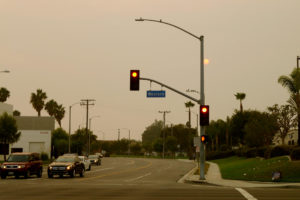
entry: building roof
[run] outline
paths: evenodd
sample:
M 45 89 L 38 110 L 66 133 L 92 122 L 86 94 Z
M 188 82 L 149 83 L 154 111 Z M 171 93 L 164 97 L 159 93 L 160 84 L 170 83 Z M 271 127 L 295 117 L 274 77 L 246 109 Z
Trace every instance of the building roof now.
M 55 119 L 52 117 L 45 117 L 39 116 L 41 117 L 35 116 L 15 116 L 16 121 L 18 129 L 19 130 L 54 130 L 55 126 Z

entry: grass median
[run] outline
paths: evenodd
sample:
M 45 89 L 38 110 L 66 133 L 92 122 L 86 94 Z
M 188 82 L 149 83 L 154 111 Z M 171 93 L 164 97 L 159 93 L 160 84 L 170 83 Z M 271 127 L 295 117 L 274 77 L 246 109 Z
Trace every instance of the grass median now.
M 233 157 L 222 159 L 215 160 L 211 161 L 218 164 L 223 178 L 226 179 L 240 180 L 269 182 L 272 181 L 272 173 L 277 171 L 281 172 L 282 176 L 280 182 L 300 182 L 300 161 L 290 161 L 288 157 L 285 156 L 281 157 L 277 157 L 269 159 L 255 158 L 251 158 Z

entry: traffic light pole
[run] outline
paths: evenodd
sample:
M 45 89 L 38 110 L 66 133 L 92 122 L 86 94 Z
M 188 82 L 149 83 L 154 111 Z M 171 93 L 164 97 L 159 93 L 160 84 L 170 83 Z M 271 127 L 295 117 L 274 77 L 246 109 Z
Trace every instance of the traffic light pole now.
M 199 104 L 200 101 L 197 99 L 182 92 L 180 92 L 180 91 L 173 88 L 165 84 L 160 82 L 153 79 L 148 78 L 144 78 L 140 77 L 140 80 L 144 80 L 156 83 L 159 85 L 161 85 L 161 86 L 171 90 L 172 91 L 181 95 L 192 100 L 193 101 L 194 101 Z

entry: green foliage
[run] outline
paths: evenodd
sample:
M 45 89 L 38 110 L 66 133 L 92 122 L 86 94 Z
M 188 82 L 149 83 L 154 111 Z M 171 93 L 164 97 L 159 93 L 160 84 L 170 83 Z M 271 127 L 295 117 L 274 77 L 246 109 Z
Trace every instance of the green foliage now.
M 77 129 L 75 133 L 71 135 L 71 150 L 73 153 L 77 153 L 80 155 L 81 155 L 88 152 L 88 148 L 89 134 L 90 136 L 90 141 L 92 145 L 96 140 L 97 138 L 97 136 L 93 134 L 89 129 L 87 133 L 85 128 L 82 129 Z
M 135 141 L 130 144 L 130 148 L 131 154 L 138 155 L 140 155 L 142 152 L 142 146 L 141 142 L 137 142 Z
M 35 110 L 38 112 L 38 116 L 40 116 L 41 111 L 44 107 L 45 103 L 45 99 L 47 99 L 47 97 L 46 93 L 41 90 L 43 89 L 37 89 L 36 93 L 32 93 L 31 96 L 30 102 Z
M 13 112 L 13 116 L 20 116 L 21 114 L 21 112 L 17 110 L 14 110 Z
M 46 161 L 49 160 L 48 154 L 44 152 L 42 152 L 40 156 L 42 161 Z
M 249 114 L 248 122 L 245 125 L 244 129 L 246 134 L 245 137 L 244 143 L 248 145 L 250 147 L 258 147 L 268 145 L 270 145 L 275 134 L 278 130 L 278 128 L 277 121 L 275 116 L 265 112 L 251 111 Z
M 230 157 L 235 155 L 234 151 L 230 150 L 226 150 L 228 151 L 216 151 L 206 152 L 206 159 L 208 160 L 212 160 L 225 158 Z
M 68 152 L 68 144 L 69 136 L 65 130 L 61 128 L 58 128 L 53 131 L 52 132 L 52 137 L 51 141 L 52 145 L 52 155 L 55 157 L 57 157 L 63 154 Z
M 0 102 L 5 102 L 6 101 L 9 96 L 10 98 L 10 91 L 3 87 L 1 87 L 0 90 Z
M 178 143 L 176 137 L 172 136 L 168 136 L 166 139 L 165 146 L 166 146 L 166 150 L 172 152 L 174 154 L 177 149 L 177 145 Z
M 160 137 L 163 126 L 163 123 L 164 122 L 155 120 L 156 121 L 149 126 L 145 128 L 147 129 L 143 132 L 142 137 L 142 142 L 145 149 L 150 152 L 152 151 L 152 146 L 155 141 Z
M 294 160 L 300 160 L 300 147 L 296 148 L 294 148 L 291 153 L 291 159 Z
M 162 138 L 158 138 L 155 142 L 154 141 L 153 148 L 155 151 L 160 153 L 163 152 L 163 142 Z
M 292 147 L 284 145 L 280 145 L 282 146 L 275 146 L 275 147 L 271 149 L 270 157 L 272 158 L 273 157 L 283 156 L 286 155 L 290 155 L 292 148 Z
M 61 121 L 64 117 L 65 113 L 65 107 L 64 109 L 63 105 L 58 105 L 58 103 L 52 99 L 53 100 L 48 101 L 45 105 L 45 109 L 48 113 L 51 116 L 55 118 L 61 128 Z
M 210 142 L 207 145 L 207 147 L 211 149 L 213 151 L 219 151 L 220 147 L 220 145 L 226 145 L 226 139 L 227 123 L 224 121 L 220 119 L 216 121 L 212 120 L 210 123 L 210 124 L 206 129 L 206 133 L 209 137 L 210 138 Z
M 0 116 L 0 143 L 7 144 L 11 144 L 17 142 L 19 139 L 21 134 L 18 130 L 17 126 L 16 121 L 13 117 L 9 115 L 5 112 L 4 114 Z

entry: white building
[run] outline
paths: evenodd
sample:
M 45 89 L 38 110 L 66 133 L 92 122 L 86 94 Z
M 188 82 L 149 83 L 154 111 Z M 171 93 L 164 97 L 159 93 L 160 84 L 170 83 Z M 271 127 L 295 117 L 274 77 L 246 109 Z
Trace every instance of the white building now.
M 19 141 L 13 144 L 11 144 L 9 149 L 10 153 L 15 152 L 28 152 L 47 153 L 50 158 L 51 150 L 51 133 L 54 129 L 55 121 L 53 117 L 43 117 L 21 116 L 16 116 L 15 118 L 16 120 L 18 129 L 21 133 L 21 135 Z
M 284 139 L 284 144 L 287 145 L 297 145 L 298 137 L 298 130 L 296 129 L 292 130 L 290 130 L 287 135 Z M 282 145 L 282 140 L 280 136 L 280 133 L 279 133 L 275 134 L 275 135 L 273 139 L 273 143 L 276 145 Z

